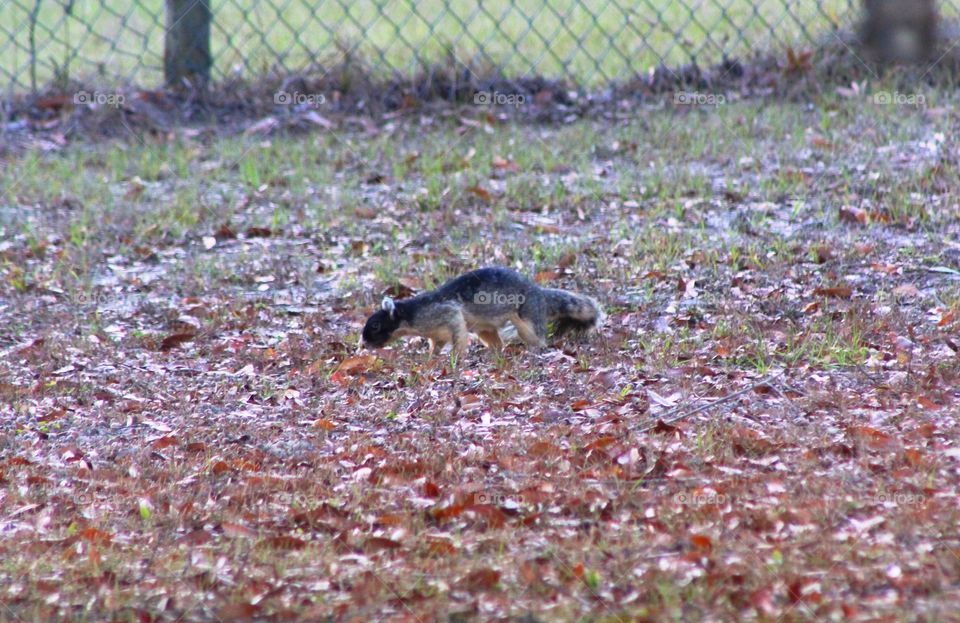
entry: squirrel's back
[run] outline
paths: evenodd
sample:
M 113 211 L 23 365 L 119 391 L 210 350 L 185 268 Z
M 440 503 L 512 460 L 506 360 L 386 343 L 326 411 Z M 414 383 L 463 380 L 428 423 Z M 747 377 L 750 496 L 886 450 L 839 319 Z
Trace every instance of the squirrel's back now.
M 503 267 L 494 266 L 477 269 L 463 274 L 446 282 L 435 290 L 419 295 L 423 297 L 429 296 L 441 300 L 468 299 L 473 300 L 478 293 L 518 293 L 539 288 L 536 284 L 517 272 Z

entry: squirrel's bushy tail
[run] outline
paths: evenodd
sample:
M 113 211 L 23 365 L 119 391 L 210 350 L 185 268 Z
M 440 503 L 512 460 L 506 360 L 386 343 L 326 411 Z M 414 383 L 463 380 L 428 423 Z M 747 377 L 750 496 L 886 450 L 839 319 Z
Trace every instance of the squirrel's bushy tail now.
M 569 332 L 587 332 L 599 328 L 603 321 L 604 314 L 598 302 L 587 296 L 558 289 L 544 288 L 543 292 L 546 300 L 546 309 L 548 320 L 555 321 L 555 334 L 559 336 Z

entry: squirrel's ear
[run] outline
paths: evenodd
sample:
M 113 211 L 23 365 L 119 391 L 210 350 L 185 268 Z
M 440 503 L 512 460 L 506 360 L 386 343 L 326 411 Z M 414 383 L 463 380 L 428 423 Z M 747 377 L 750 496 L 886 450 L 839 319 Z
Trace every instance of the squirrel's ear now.
M 387 311 L 391 318 L 395 315 L 395 303 L 393 299 L 389 297 L 385 297 L 382 302 L 381 307 L 384 311 Z

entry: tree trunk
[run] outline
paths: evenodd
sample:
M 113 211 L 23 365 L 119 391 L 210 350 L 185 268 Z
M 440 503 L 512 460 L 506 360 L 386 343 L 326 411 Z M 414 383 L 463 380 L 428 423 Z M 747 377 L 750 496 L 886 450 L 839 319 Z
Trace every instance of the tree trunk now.
M 209 82 L 211 62 L 210 45 L 210 30 L 212 15 L 206 0 L 166 0 L 167 14 L 167 28 L 165 41 L 164 62 L 165 83 L 169 87 L 191 86 L 195 88 L 202 88 Z
M 863 25 L 863 41 L 870 55 L 881 62 L 890 63 L 913 63 L 930 59 L 933 54 L 937 32 L 937 9 L 935 0 L 864 0 L 865 19 Z

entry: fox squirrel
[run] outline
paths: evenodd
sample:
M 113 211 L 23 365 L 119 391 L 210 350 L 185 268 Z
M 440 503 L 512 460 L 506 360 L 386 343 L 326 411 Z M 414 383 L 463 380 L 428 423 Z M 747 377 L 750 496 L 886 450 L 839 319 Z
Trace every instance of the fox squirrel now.
M 380 309 L 370 316 L 363 328 L 361 346 L 381 347 L 399 336 L 415 335 L 429 338 L 431 355 L 450 343 L 456 356 L 461 355 L 468 343 L 468 333 L 476 333 L 488 348 L 499 350 L 503 345 L 498 330 L 511 323 L 527 347 L 537 348 L 546 346 L 547 321 L 555 322 L 555 336 L 572 331 L 585 332 L 598 328 L 602 322 L 604 315 L 600 305 L 590 297 L 557 289 L 543 288 L 513 270 L 501 267 L 486 267 L 466 273 L 449 281 L 440 287 L 408 299 L 396 301 L 388 297 L 384 299 Z

